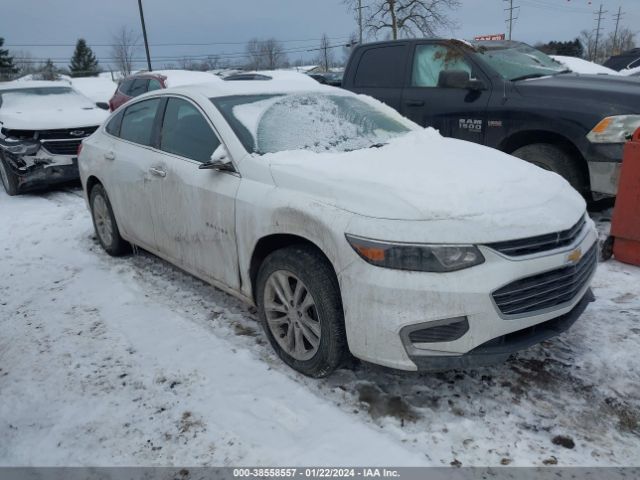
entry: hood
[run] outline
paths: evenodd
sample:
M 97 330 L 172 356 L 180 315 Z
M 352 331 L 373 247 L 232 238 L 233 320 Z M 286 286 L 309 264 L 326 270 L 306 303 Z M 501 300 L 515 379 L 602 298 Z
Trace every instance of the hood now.
M 607 109 L 618 109 L 620 113 L 640 113 L 640 79 L 632 77 L 603 75 L 590 75 L 571 73 L 526 80 L 515 82 L 516 89 L 522 96 L 537 96 L 544 97 L 546 101 L 551 98 L 558 98 L 565 101 L 570 99 L 589 102 L 589 108 L 592 109 L 594 103 L 603 103 L 607 105 Z
M 99 108 L 87 98 L 76 93 L 68 94 L 46 95 L 15 95 L 4 97 L 0 110 L 0 120 L 1 126 L 8 129 L 25 130 L 44 130 L 94 126 L 102 124 L 109 114 L 105 111 Z
M 442 225 L 453 222 L 466 226 L 451 230 L 467 229 L 475 223 L 476 239 L 484 241 L 514 238 L 531 234 L 531 226 L 537 226 L 537 232 L 545 233 L 571 227 L 585 211 L 585 201 L 562 177 L 495 150 L 468 142 L 441 137 L 433 128 L 413 132 L 391 141 L 384 147 L 342 153 L 284 152 L 267 155 L 275 182 L 278 186 L 322 198 L 325 203 L 361 216 L 389 220 L 438 222 Z

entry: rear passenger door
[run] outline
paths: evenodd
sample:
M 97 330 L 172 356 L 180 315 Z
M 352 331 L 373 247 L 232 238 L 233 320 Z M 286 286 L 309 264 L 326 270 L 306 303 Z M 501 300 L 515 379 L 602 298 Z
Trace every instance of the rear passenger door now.
M 357 60 L 357 64 L 353 79 L 353 92 L 371 96 L 383 102 L 396 110 L 400 110 L 401 105 L 402 91 L 404 85 L 407 66 L 407 55 L 409 48 L 407 43 L 395 43 L 391 45 L 383 45 L 365 49 Z
M 153 221 L 154 197 L 159 191 L 159 183 L 163 177 L 154 168 L 157 154 L 153 148 L 157 134 L 157 118 L 161 101 L 160 97 L 137 102 L 124 108 L 118 130 L 109 133 L 119 138 L 112 140 L 113 148 L 104 153 L 104 160 L 108 174 L 108 193 L 115 210 L 120 228 L 127 238 L 144 247 L 154 250 L 157 246 L 155 239 L 155 227 Z
M 411 57 L 409 83 L 404 89 L 400 112 L 422 126 L 430 126 L 439 130 L 442 135 L 484 144 L 486 125 L 486 112 L 491 90 L 490 81 L 463 49 L 450 43 L 434 42 L 425 42 L 414 45 Z M 448 70 L 466 71 L 472 79 L 480 80 L 487 87 L 483 90 L 470 90 L 466 88 L 447 88 L 440 85 L 441 73 Z
M 184 97 L 168 97 L 163 117 L 159 145 L 162 154 L 157 166 L 167 173 L 162 183 L 162 192 L 154 211 L 157 237 L 160 251 L 178 264 L 204 278 L 222 283 L 232 288 L 239 288 L 239 278 L 235 231 L 235 198 L 241 179 L 237 174 L 207 169 L 201 170 L 199 166 L 210 160 L 213 152 L 221 146 L 221 141 L 204 113 L 196 104 Z

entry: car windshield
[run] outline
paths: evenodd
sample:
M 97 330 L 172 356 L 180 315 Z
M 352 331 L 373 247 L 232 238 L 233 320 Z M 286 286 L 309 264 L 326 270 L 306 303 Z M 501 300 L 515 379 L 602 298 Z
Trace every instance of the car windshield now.
M 493 48 L 484 46 L 480 46 L 475 54 L 488 64 L 504 78 L 508 80 L 514 81 L 569 72 L 567 68 L 540 51 L 533 48 L 525 44 L 517 44 L 504 48 Z
M 43 96 L 58 95 L 72 95 L 77 96 L 78 94 L 70 87 L 59 87 L 37 87 L 4 89 L 0 91 L 0 108 L 4 104 L 6 105 L 10 103 L 14 100 L 18 102 L 22 99 L 27 99 L 28 100 L 33 99 L 37 101 L 37 99 Z
M 246 95 L 212 98 L 211 100 L 220 111 L 245 147 L 248 152 L 262 154 L 301 149 L 317 152 L 342 152 L 380 146 L 389 140 L 408 132 L 410 128 L 384 111 L 350 95 L 311 93 L 299 93 L 286 95 Z

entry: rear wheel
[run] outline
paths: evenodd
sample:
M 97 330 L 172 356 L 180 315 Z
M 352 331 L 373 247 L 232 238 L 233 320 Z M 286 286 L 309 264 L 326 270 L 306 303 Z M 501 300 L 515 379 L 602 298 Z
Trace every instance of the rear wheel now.
M 572 186 L 576 190 L 583 194 L 588 194 L 588 180 L 586 176 L 575 158 L 574 158 L 561 148 L 552 144 L 539 143 L 525 146 L 513 151 L 512 155 L 522 159 L 547 170 L 552 171 L 560 175 L 568 181 Z
M 327 260 L 314 248 L 303 245 L 298 245 L 275 251 L 266 258 L 259 270 L 256 288 L 258 309 L 262 325 L 273 348 L 288 365 L 306 375 L 317 378 L 327 376 L 341 364 L 347 352 L 342 305 L 339 288 L 333 269 Z
M 4 158 L 0 154 L 0 177 L 3 185 L 6 192 L 9 196 L 14 196 L 18 194 L 18 177 L 6 166 Z
M 120 235 L 110 202 L 105 190 L 101 184 L 97 184 L 91 189 L 90 196 L 90 203 L 93 222 L 97 237 L 100 243 L 107 253 L 113 256 L 120 256 L 129 252 L 130 246 Z

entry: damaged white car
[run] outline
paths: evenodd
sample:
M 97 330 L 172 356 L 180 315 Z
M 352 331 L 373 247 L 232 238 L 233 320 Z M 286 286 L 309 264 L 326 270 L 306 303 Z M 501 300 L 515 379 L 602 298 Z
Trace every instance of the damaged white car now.
M 216 286 L 255 305 L 270 344 L 287 364 L 309 376 L 325 376 L 340 365 L 349 352 L 360 359 L 402 370 L 462 368 L 502 361 L 512 353 L 569 329 L 593 298 L 589 284 L 596 268 L 596 232 L 580 196 L 562 177 L 483 146 L 441 137 L 436 131 L 419 127 L 378 101 L 334 88 L 300 82 L 270 80 L 231 82 L 162 90 L 138 98 L 115 113 L 98 132 L 84 141 L 79 161 L 81 177 L 100 243 L 112 256 L 126 253 L 130 243 L 140 246 Z
M 81 140 L 93 133 L 108 116 L 107 112 L 99 108 L 90 100 L 67 85 L 57 82 L 35 81 L 23 81 L 0 84 L 0 175 L 4 188 L 9 195 L 68 181 L 78 180 L 77 151 Z

